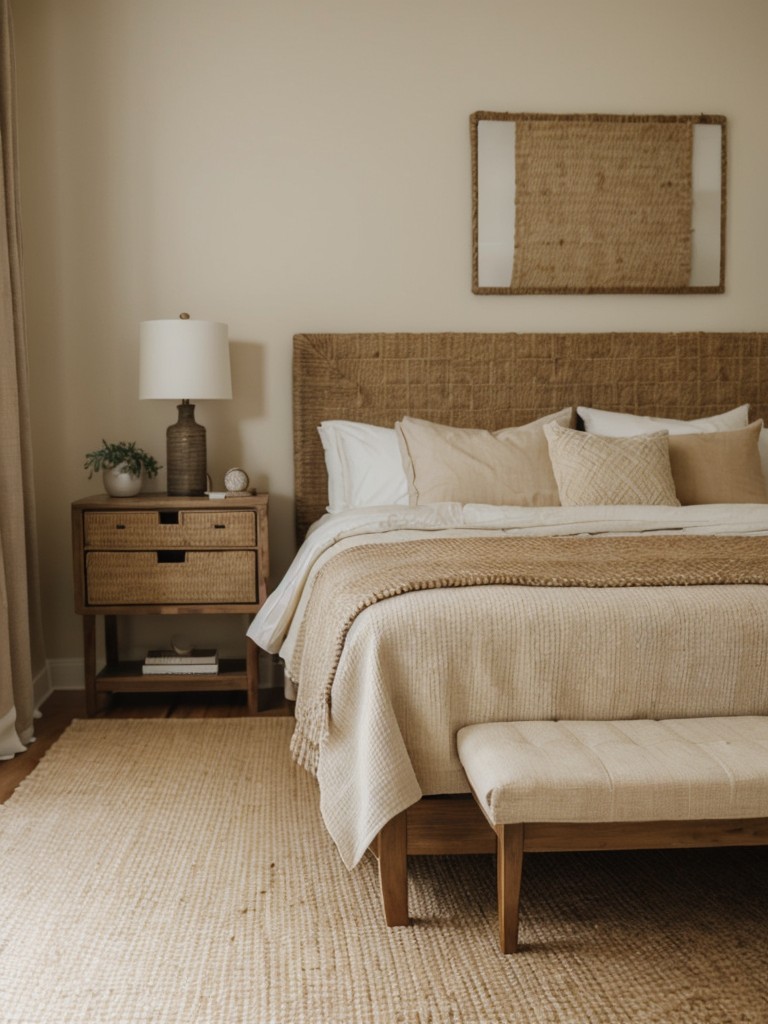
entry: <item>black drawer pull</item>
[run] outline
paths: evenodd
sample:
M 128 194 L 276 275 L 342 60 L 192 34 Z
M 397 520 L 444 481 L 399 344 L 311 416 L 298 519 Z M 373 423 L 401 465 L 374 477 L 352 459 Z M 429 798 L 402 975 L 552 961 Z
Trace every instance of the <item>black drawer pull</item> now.
M 117 524 L 116 525 L 116 529 L 119 530 L 125 530 L 126 528 L 125 524 L 119 523 Z
M 157 552 L 157 563 L 184 563 L 186 559 L 186 552 L 178 550 L 162 550 Z
M 221 523 L 218 523 L 214 524 L 214 529 L 221 530 L 222 530 L 226 528 L 226 524 Z

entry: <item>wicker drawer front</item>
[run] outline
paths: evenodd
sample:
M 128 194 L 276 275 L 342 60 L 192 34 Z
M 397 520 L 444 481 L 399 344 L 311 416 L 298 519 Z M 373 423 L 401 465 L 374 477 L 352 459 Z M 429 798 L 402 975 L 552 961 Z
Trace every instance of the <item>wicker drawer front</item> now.
M 86 575 L 87 601 L 89 605 L 208 604 L 214 603 L 253 604 L 257 602 L 256 551 L 183 552 L 183 561 L 168 561 L 167 556 L 182 553 L 157 551 L 127 552 L 96 551 L 86 554 Z
M 161 511 L 128 511 L 122 512 L 84 512 L 84 542 L 86 547 L 110 549 L 158 549 L 226 547 L 254 547 L 256 543 L 256 514 L 246 510 L 179 511 L 177 515 L 171 512 L 168 518 L 177 518 L 177 522 L 161 522 Z

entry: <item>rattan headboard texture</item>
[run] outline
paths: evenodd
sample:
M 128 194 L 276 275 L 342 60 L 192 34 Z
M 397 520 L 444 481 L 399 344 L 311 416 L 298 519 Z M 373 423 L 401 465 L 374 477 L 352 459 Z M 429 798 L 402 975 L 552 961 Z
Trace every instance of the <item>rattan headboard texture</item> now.
M 445 424 L 492 429 L 521 424 L 566 406 L 584 405 L 611 410 L 688 419 L 715 414 L 748 402 L 753 417 L 768 417 L 768 333 L 700 333 L 600 333 L 594 334 L 432 333 L 298 334 L 293 339 L 293 397 L 296 521 L 299 540 L 327 506 L 326 469 L 316 426 L 324 419 L 343 419 L 389 426 L 405 414 Z

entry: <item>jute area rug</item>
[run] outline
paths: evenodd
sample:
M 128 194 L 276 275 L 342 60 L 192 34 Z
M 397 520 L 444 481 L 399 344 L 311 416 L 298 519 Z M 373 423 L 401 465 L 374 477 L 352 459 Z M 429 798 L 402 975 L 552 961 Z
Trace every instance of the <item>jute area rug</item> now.
M 387 930 L 380 911 L 374 860 L 347 873 L 320 822 L 315 782 L 288 758 L 291 721 L 286 719 L 76 721 L 0 811 L 0 1019 L 6 1024 L 164 1024 L 298 1022 L 317 1024 L 474 1024 L 478 1022 L 720 1024 L 768 1021 L 768 875 L 765 849 L 530 856 L 525 870 L 520 954 L 504 958 L 497 947 L 494 867 L 491 857 L 414 860 L 411 871 L 411 928 Z

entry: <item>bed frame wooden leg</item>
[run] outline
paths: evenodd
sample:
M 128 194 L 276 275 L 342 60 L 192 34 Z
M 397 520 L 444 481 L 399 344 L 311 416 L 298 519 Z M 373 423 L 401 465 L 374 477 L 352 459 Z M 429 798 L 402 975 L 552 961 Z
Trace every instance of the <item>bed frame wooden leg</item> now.
M 380 886 L 386 922 L 389 927 L 409 925 L 407 881 L 407 825 L 406 812 L 402 812 L 388 822 L 379 833 L 377 844 Z
M 249 715 L 257 715 L 259 711 L 259 689 L 260 681 L 259 650 L 254 641 L 247 637 L 246 642 L 246 679 L 247 709 Z
M 515 953 L 518 947 L 519 908 L 524 850 L 524 824 L 507 824 L 497 826 L 497 876 L 498 898 L 499 932 L 501 949 L 504 954 Z

